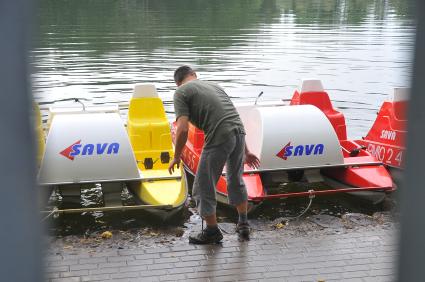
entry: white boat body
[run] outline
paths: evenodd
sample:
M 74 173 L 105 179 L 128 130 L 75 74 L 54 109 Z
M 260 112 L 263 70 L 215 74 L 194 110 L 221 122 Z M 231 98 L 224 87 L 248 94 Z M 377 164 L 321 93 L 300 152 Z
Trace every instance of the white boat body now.
M 246 140 L 249 150 L 259 157 L 261 164 L 259 170 L 278 170 L 332 166 L 344 165 L 344 160 L 338 138 L 331 124 L 325 115 L 317 107 L 310 105 L 287 106 L 276 104 L 278 105 L 258 105 L 236 106 L 246 130 Z
M 52 114 L 49 133 L 46 142 L 46 149 L 39 172 L 39 184 L 44 185 L 51 185 L 94 182 L 107 182 L 129 180 L 137 180 L 141 178 L 125 127 L 116 107 L 89 108 L 84 111 L 79 108 L 67 108 L 51 109 Z

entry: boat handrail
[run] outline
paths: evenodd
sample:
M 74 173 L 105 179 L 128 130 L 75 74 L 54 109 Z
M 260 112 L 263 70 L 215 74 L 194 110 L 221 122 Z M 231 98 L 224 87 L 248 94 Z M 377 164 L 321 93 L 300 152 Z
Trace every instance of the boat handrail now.
M 296 167 L 284 168 L 262 169 L 246 170 L 245 169 L 244 174 L 256 173 L 267 172 L 275 172 L 280 171 L 297 170 L 318 169 L 330 168 L 341 167 L 365 166 L 383 165 L 383 163 L 379 161 L 369 161 L 367 162 L 345 162 L 341 164 L 322 165 L 318 166 L 310 166 Z M 223 171 L 222 175 L 226 175 L 226 171 Z
M 122 182 L 130 182 L 137 181 L 146 182 L 158 180 L 177 180 L 182 178 L 181 174 L 177 176 L 169 175 L 171 176 L 150 177 L 145 177 L 141 176 L 137 178 L 120 179 L 94 180 L 74 181 L 75 182 L 68 181 L 70 182 L 45 182 L 37 183 L 41 186 L 53 186 L 62 185 L 79 184 L 100 183 Z
M 171 209 L 174 207 L 171 205 L 127 205 L 129 206 L 122 205 L 122 206 L 100 207 L 92 207 L 88 208 L 88 207 L 69 209 L 55 209 L 51 211 L 40 211 L 43 213 L 48 213 L 49 215 L 58 214 L 73 213 L 94 212 L 118 211 L 130 210 L 151 209 Z

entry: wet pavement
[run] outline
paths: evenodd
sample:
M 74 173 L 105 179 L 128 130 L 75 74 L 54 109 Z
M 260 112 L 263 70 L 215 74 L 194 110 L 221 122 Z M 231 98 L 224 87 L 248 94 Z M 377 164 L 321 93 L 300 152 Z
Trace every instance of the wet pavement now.
M 46 256 L 46 278 L 50 281 L 177 281 L 250 281 L 393 281 L 395 272 L 394 262 L 397 250 L 397 225 L 391 212 L 376 212 L 372 216 L 356 213 L 349 213 L 340 218 L 326 214 L 312 215 L 296 220 L 289 221 L 283 217 L 268 221 L 255 219 L 251 220 L 253 231 L 250 241 L 240 241 L 234 232 L 235 225 L 231 223 L 220 223 L 225 237 L 222 244 L 210 246 L 198 246 L 188 244 L 188 232 L 183 228 L 179 234 L 175 232 L 180 228 L 160 228 L 146 227 L 127 230 L 112 230 L 110 236 L 105 236 L 104 232 L 96 232 L 86 236 L 71 235 L 60 238 L 51 237 Z M 199 230 L 201 226 L 197 224 L 191 230 Z M 191 222 L 197 222 L 196 218 Z
M 128 249 L 142 247 L 158 247 L 178 245 L 188 245 L 188 235 L 201 229 L 201 221 L 198 215 L 195 214 L 191 216 L 190 223 L 186 223 L 183 227 L 171 224 L 167 225 L 154 225 L 135 228 L 130 228 L 125 230 L 119 229 L 98 230 L 81 234 L 77 234 L 64 236 L 56 236 L 50 235 L 48 238 L 50 249 L 59 251 L 66 250 L 80 251 L 93 249 L 95 251 L 107 249 Z M 313 233 L 322 235 L 341 234 L 349 233 L 353 230 L 374 230 L 374 228 L 389 230 L 394 230 L 396 227 L 396 220 L 391 212 L 376 212 L 372 216 L 358 213 L 348 213 L 340 217 L 323 214 L 311 215 L 295 220 L 283 217 L 279 217 L 273 220 L 255 219 L 250 219 L 250 223 L 252 228 L 254 237 L 263 232 L 297 237 L 298 236 L 308 236 Z M 220 222 L 219 226 L 225 235 L 224 242 L 238 240 L 235 234 L 235 224 L 228 222 Z M 105 236 L 105 232 L 112 234 Z
M 308 205 L 308 199 L 291 199 L 265 203 L 249 216 L 253 231 L 250 242 L 240 242 L 235 232 L 236 212 L 221 205 L 218 209 L 219 225 L 224 235 L 223 244 L 210 247 L 201 247 L 187 244 L 189 233 L 201 230 L 201 220 L 190 201 L 181 214 L 167 222 L 163 222 L 143 212 L 88 213 L 80 215 L 63 215 L 50 220 L 50 233 L 47 237 L 48 250 L 46 254 L 47 278 L 53 281 L 157 281 L 170 280 L 233 281 L 239 280 L 312 281 L 392 281 L 394 277 L 394 257 L 396 253 L 397 214 L 394 202 L 390 197 L 384 204 L 376 205 L 347 194 L 315 198 L 310 208 L 302 217 L 296 218 Z M 92 191 L 84 194 L 89 197 L 96 197 Z

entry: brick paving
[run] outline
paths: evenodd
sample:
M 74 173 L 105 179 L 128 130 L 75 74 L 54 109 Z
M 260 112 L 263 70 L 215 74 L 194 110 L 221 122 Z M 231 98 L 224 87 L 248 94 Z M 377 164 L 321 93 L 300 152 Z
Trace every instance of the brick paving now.
M 277 231 L 266 231 L 256 232 L 250 242 L 240 242 L 232 235 L 226 235 L 223 245 L 205 246 L 188 245 L 183 242 L 179 245 L 160 247 L 91 250 L 81 249 L 77 251 L 50 249 L 46 257 L 46 281 L 52 281 L 158 281 L 298 281 L 362 281 L 394 281 L 396 268 L 394 264 L 397 253 L 397 231 L 392 228 L 373 227 L 346 231 L 340 234 L 328 234 L 314 233 L 302 236 L 290 235 Z

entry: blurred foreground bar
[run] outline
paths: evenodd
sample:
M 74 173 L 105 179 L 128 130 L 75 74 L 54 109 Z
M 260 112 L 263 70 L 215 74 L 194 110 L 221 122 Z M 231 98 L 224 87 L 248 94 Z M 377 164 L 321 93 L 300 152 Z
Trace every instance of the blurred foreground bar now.
M 421 0 L 417 0 L 415 4 L 417 25 L 416 34 L 416 41 L 413 72 L 412 89 L 409 105 L 408 114 L 408 126 L 406 168 L 404 179 L 404 184 L 399 191 L 401 195 L 401 225 L 400 248 L 398 281 L 425 281 L 425 211 L 425 176 L 424 172 L 425 152 L 424 148 L 425 142 L 425 1 Z
M 40 249 L 40 223 L 37 205 L 37 196 L 35 182 L 35 154 L 30 116 L 32 104 L 30 92 L 28 54 L 31 41 L 31 31 L 33 24 L 35 1 L 27 0 L 0 0 L 0 137 L 0 179 L 1 183 L 0 206 L 0 281 L 42 281 L 42 259 Z

